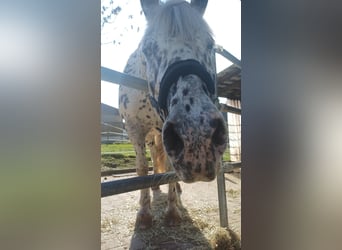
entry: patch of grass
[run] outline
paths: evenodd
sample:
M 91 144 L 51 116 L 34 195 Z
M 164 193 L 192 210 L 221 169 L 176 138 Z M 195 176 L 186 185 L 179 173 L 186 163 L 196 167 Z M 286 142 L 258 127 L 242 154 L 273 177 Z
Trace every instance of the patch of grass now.
M 226 161 L 230 161 L 230 156 L 229 151 L 230 150 L 226 149 L 223 155 L 223 161 L 225 162 Z
M 101 144 L 101 152 L 102 154 L 109 153 L 121 153 L 126 156 L 135 156 L 135 151 L 133 145 L 130 143 L 118 143 L 116 144 Z M 224 153 L 223 157 L 223 161 L 228 161 L 230 160 L 230 156 L 228 148 Z M 147 156 L 150 157 L 150 153 L 148 149 L 147 150 Z
M 116 154 L 123 155 L 123 157 L 135 157 L 135 151 L 133 145 L 130 143 L 119 143 L 115 144 L 101 144 L 101 153 L 102 155 L 109 154 Z M 147 157 L 150 158 L 150 152 L 148 148 L 146 150 Z M 117 156 L 118 159 L 121 156 Z
M 240 192 L 238 190 L 230 189 L 227 191 L 225 192 L 227 192 L 229 197 L 234 198 L 238 197 L 240 194 Z
M 128 169 L 135 168 L 135 160 L 136 156 L 134 148 L 131 143 L 119 143 L 115 144 L 101 144 L 101 171 L 107 170 L 114 169 Z M 149 166 L 152 166 L 151 157 L 149 149 L 147 147 L 146 153 L 147 159 L 149 163 Z M 223 161 L 229 161 L 230 157 L 228 150 L 226 150 L 223 156 Z
M 102 155 L 101 160 L 101 170 L 118 169 L 126 169 L 135 168 L 135 157 L 133 158 L 128 158 L 121 154 L 114 154 L 112 155 Z
M 102 144 L 101 147 L 101 171 L 113 169 L 135 169 L 136 162 L 136 156 L 134 148 L 132 144 L 128 143 L 119 143 L 117 144 Z M 152 166 L 150 153 L 148 149 L 147 152 L 147 160 L 149 161 L 149 165 Z
M 112 152 L 129 151 L 133 151 L 134 153 L 134 148 L 132 144 L 130 143 L 118 143 L 114 144 L 101 144 L 101 153 Z
M 101 171 L 113 169 L 135 169 L 136 162 L 136 158 L 135 154 L 133 155 L 127 155 L 119 153 L 115 153 L 111 154 L 105 154 L 101 155 Z M 152 165 L 151 158 L 147 157 L 148 162 L 151 167 Z

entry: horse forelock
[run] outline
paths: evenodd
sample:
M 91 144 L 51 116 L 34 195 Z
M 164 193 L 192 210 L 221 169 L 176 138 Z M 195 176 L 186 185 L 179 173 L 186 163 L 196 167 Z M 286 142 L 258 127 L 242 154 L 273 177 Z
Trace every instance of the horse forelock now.
M 179 40 L 188 41 L 195 41 L 199 38 L 204 39 L 212 39 L 212 31 L 199 12 L 190 6 L 188 2 L 180 0 L 172 0 L 174 1 L 169 1 L 157 8 L 153 16 L 149 22 L 145 35 L 148 36 L 157 36 L 162 38 L 169 37 L 167 38 L 173 37 Z

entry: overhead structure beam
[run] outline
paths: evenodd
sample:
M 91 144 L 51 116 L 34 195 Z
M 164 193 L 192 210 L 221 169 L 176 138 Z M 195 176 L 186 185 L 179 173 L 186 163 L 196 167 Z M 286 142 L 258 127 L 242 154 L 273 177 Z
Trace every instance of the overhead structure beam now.
M 241 61 L 234 56 L 226 50 L 221 46 L 220 45 L 216 45 L 215 50 L 215 52 L 221 55 L 230 61 L 234 64 L 241 69 Z

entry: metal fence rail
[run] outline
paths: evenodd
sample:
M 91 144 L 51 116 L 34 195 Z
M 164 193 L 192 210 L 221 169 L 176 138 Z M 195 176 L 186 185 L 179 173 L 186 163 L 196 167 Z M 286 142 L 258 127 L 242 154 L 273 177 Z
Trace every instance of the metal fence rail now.
M 144 91 L 148 91 L 148 84 L 146 80 L 139 78 L 123 73 L 114 70 L 101 66 L 101 80 L 113 83 L 122 85 L 136 89 Z
M 166 172 L 166 173 L 135 177 L 101 183 L 101 197 L 105 197 L 117 194 L 129 192 L 147 188 L 149 188 L 153 186 L 166 184 L 179 181 L 179 179 L 175 172 Z

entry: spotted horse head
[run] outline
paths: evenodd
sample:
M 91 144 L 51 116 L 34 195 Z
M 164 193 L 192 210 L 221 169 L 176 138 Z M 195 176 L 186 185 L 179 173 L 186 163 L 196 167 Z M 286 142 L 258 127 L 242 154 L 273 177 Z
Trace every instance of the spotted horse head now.
M 156 0 L 141 0 L 142 7 L 148 22 L 147 29 L 139 46 L 141 52 L 140 57 L 146 71 L 145 74 L 148 82 L 151 102 L 164 121 L 162 132 L 163 143 L 167 154 L 177 174 L 181 180 L 188 183 L 198 181 L 210 181 L 215 178 L 227 143 L 227 127 L 221 113 L 217 108 L 216 75 L 214 44 L 211 31 L 207 24 L 202 17 L 208 2 L 201 0 L 188 2 L 182 1 L 169 1 L 163 4 Z

